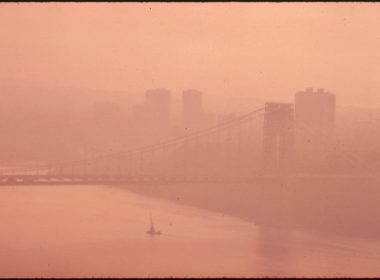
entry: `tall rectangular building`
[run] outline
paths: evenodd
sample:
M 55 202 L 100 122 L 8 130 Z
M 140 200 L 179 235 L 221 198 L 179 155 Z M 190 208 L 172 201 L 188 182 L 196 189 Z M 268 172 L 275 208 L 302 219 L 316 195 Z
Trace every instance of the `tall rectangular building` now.
M 295 113 L 296 135 L 297 161 L 298 166 L 306 172 L 317 172 L 318 168 L 322 168 L 328 162 L 329 154 L 333 148 L 334 138 L 335 106 L 335 96 L 321 89 L 314 91 L 310 88 L 305 91 L 299 92 L 295 94 Z
M 335 96 L 332 94 L 327 92 L 320 88 L 316 91 L 313 91 L 311 87 L 305 90 L 307 91 L 297 92 L 295 95 L 295 119 L 299 126 L 305 126 L 316 133 L 323 133 L 327 134 L 331 133 L 334 127 L 335 113 Z

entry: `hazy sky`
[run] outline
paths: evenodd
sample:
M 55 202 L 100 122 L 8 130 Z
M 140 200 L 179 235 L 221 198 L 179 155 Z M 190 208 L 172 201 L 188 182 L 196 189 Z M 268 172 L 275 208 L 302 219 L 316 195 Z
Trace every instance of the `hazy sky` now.
M 322 87 L 337 95 L 340 104 L 380 105 L 380 3 L 32 3 L 0 3 L 0 81 L 55 86 L 73 86 L 115 90 L 140 91 L 150 88 L 164 87 L 177 91 L 192 87 L 214 94 L 235 95 L 242 94 L 269 100 L 292 101 L 294 92 L 307 87 Z

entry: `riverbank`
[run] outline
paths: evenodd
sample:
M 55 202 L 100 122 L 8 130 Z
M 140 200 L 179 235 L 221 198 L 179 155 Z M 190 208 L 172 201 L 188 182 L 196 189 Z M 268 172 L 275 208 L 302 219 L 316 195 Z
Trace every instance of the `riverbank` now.
M 380 181 L 372 179 L 364 180 L 360 178 L 337 178 L 319 177 L 317 178 L 299 178 L 288 180 L 276 180 L 239 184 L 145 184 L 122 186 L 129 190 L 144 195 L 171 200 L 181 204 L 194 206 L 235 216 L 260 225 L 307 229 L 321 232 L 375 239 L 380 239 L 380 226 L 376 221 L 380 214 Z

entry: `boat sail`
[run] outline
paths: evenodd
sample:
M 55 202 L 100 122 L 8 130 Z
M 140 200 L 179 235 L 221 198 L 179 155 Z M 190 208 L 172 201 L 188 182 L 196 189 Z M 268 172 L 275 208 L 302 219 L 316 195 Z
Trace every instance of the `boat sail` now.
M 149 230 L 145 232 L 148 234 L 151 235 L 161 235 L 161 231 L 157 231 L 154 226 L 152 216 L 150 213 L 150 225 L 151 225 Z

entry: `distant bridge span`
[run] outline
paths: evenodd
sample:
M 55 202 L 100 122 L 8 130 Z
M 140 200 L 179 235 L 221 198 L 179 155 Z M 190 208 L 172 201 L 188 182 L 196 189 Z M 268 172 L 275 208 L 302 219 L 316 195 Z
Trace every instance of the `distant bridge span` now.
M 206 177 L 200 177 L 194 176 L 182 177 L 136 176 L 116 176 L 108 175 L 104 176 L 94 175 L 90 176 L 76 175 L 67 176 L 63 175 L 59 176 L 55 175 L 0 175 L 0 186 L 14 186 L 57 185 L 123 185 L 143 183 L 152 184 L 166 184 L 197 183 L 255 183 L 266 182 L 276 180 L 285 180 L 287 181 L 297 179 L 353 179 L 361 180 L 366 179 L 380 179 L 380 174 L 298 174 L 294 174 L 290 176 L 275 175 L 269 176 L 263 176 L 259 175 L 247 177 L 224 177 L 218 176 L 214 177 L 210 176 Z
M 0 170 L 0 186 L 27 185 L 100 185 L 143 183 L 206 183 L 229 182 L 233 183 L 256 182 L 276 179 L 307 178 L 336 178 L 341 177 L 364 178 L 379 177 L 374 175 L 364 175 L 350 174 L 338 175 L 322 174 L 318 175 L 296 174 L 292 167 L 292 160 L 293 148 L 293 109 L 291 104 L 285 103 L 266 103 L 266 106 L 234 118 L 209 128 L 191 132 L 179 137 L 124 152 L 99 156 L 63 163 L 50 163 L 44 165 Z M 264 116 L 262 137 L 258 137 L 252 128 L 252 122 Z M 358 160 L 348 156 L 347 160 L 356 164 Z M 259 151 L 252 152 L 257 146 Z

